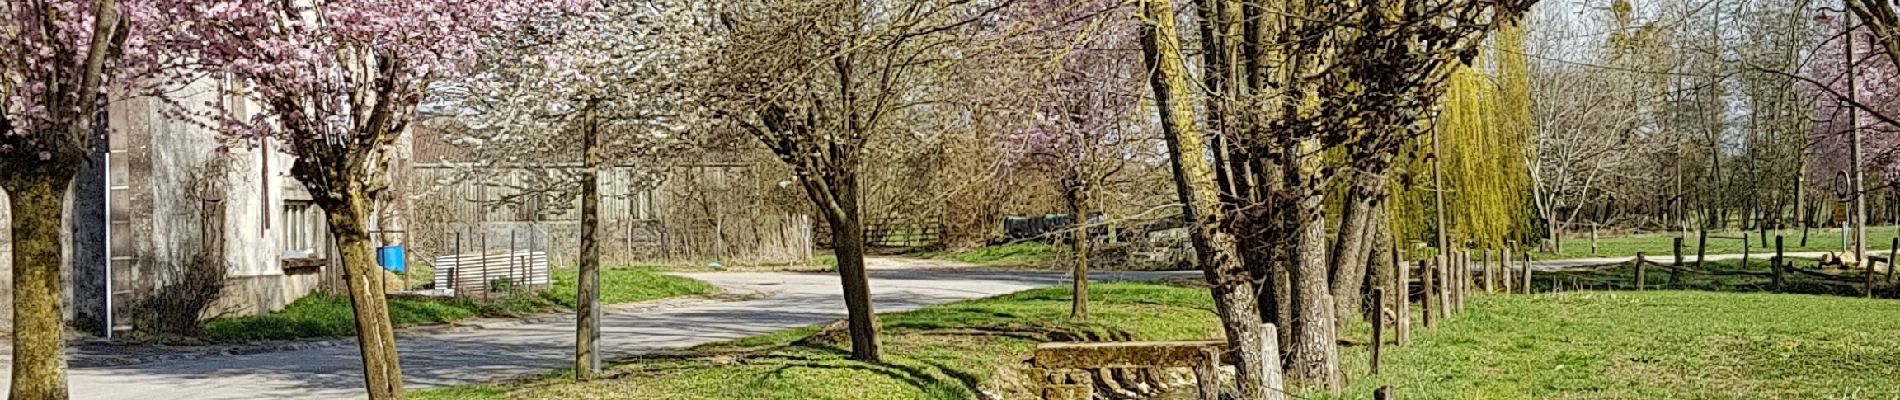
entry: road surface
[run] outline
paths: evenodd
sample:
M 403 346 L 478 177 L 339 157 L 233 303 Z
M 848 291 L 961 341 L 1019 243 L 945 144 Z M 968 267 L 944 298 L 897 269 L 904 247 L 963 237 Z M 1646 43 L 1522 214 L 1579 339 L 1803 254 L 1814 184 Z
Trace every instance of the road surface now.
M 123 400 L 347 399 L 363 397 L 358 348 L 348 345 L 246 355 L 229 355 L 101 368 L 75 368 L 68 373 L 73 399 Z M 734 293 L 753 293 L 749 300 L 723 301 L 699 300 L 655 310 L 612 313 L 603 316 L 602 349 L 608 359 L 763 334 L 783 329 L 828 322 L 844 315 L 840 284 L 835 274 L 771 273 L 696 273 L 683 275 L 708 282 Z M 411 389 L 489 381 L 549 371 L 571 365 L 574 334 L 572 319 L 529 323 L 460 332 L 398 334 L 407 387 Z M 878 312 L 897 311 L 1066 283 L 1066 275 L 1060 272 L 977 269 L 914 268 L 918 266 L 943 267 L 941 262 L 880 259 L 873 263 L 871 286 Z M 1091 277 L 1100 280 L 1151 280 L 1166 277 L 1199 278 L 1200 272 L 1096 272 Z

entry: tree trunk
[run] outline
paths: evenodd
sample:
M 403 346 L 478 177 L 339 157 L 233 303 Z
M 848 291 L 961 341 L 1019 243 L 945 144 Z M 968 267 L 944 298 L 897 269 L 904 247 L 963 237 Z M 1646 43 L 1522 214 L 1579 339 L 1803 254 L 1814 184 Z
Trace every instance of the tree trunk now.
M 576 310 L 576 354 L 574 367 L 575 379 L 584 381 L 591 379 L 600 372 L 599 337 L 600 333 L 600 306 L 599 302 L 600 250 L 598 239 L 599 223 L 599 206 L 597 122 L 594 118 L 594 105 L 588 105 L 586 126 L 583 130 L 583 168 L 581 176 L 580 237 L 580 251 L 577 275 Z
M 75 174 L 71 171 L 52 168 L 33 168 L 19 172 L 22 176 L 8 180 L 7 190 L 11 205 L 11 236 L 13 240 L 13 341 L 10 398 L 16 400 L 67 399 L 68 395 L 65 373 L 66 365 L 62 338 L 60 272 L 63 255 L 60 242 L 62 223 L 61 217 L 67 184 Z
M 1078 322 L 1086 321 L 1088 313 L 1087 309 L 1088 293 L 1088 258 L 1090 250 L 1090 239 L 1088 223 L 1087 185 L 1078 185 L 1068 189 L 1065 197 L 1070 214 L 1075 222 L 1071 240 L 1073 259 L 1073 287 L 1071 319 Z
M 1374 230 L 1384 228 L 1373 225 L 1382 215 L 1382 197 L 1385 190 L 1383 172 L 1364 171 L 1356 175 L 1344 210 L 1332 254 L 1332 271 L 1331 292 L 1334 299 L 1336 321 L 1340 324 L 1359 318 L 1365 287 L 1363 283 L 1369 264 L 1369 242 Z
M 1215 174 L 1207 163 L 1208 155 L 1203 138 L 1196 131 L 1188 73 L 1182 54 L 1180 38 L 1174 22 L 1174 8 L 1169 0 L 1144 0 L 1141 36 L 1145 65 L 1150 72 L 1150 83 L 1154 92 L 1173 171 L 1176 188 L 1184 208 L 1184 215 L 1193 225 L 1190 232 L 1199 262 L 1209 283 L 1229 346 L 1237 355 L 1236 374 L 1242 398 L 1257 399 L 1269 397 L 1265 374 L 1267 363 L 1279 361 L 1259 351 L 1263 325 L 1257 322 L 1260 317 L 1250 275 L 1242 261 L 1235 236 L 1225 230 L 1227 215 L 1222 211 Z
M 818 206 L 828 211 L 822 212 L 829 224 L 833 238 L 833 245 L 847 309 L 847 326 L 852 345 L 852 359 L 866 362 L 881 362 L 881 347 L 878 336 L 879 323 L 873 309 L 864 257 L 866 245 L 858 202 L 859 190 L 855 173 L 844 171 L 824 178 L 824 188 L 807 181 L 807 190 Z M 825 187 L 829 187 L 829 193 L 825 193 Z
M 319 203 L 325 209 L 331 233 L 336 239 L 352 305 L 368 396 L 372 400 L 397 399 L 403 397 L 402 376 L 392 325 L 388 315 L 382 271 L 375 263 L 370 239 L 365 222 L 369 219 L 371 199 L 362 193 L 344 191 L 327 194 L 330 200 Z
M 1295 194 L 1297 219 L 1291 267 L 1293 298 L 1293 339 L 1290 353 L 1291 373 L 1296 381 L 1322 388 L 1335 393 L 1341 388 L 1337 359 L 1337 348 L 1334 312 L 1335 302 L 1331 294 L 1327 265 L 1324 207 L 1324 190 L 1320 173 L 1319 145 L 1316 139 L 1306 138 L 1294 143 L 1288 150 L 1287 180 Z

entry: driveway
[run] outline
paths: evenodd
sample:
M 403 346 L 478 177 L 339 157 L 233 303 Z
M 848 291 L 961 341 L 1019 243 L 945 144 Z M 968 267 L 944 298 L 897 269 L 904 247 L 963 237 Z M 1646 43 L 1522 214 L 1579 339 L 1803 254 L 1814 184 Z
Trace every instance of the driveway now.
M 352 344 L 290 351 L 157 362 L 117 367 L 72 369 L 68 382 L 74 399 L 135 400 L 197 399 L 345 399 L 362 397 L 359 352 Z M 844 315 L 840 285 L 836 274 L 766 273 L 697 273 L 681 275 L 706 281 L 734 293 L 755 293 L 746 301 L 687 301 L 662 309 L 628 310 L 603 315 L 602 352 L 613 358 L 763 334 L 787 328 L 824 323 Z M 407 387 L 412 389 L 490 381 L 570 367 L 575 334 L 571 318 L 449 333 L 411 333 L 398 336 Z M 1051 271 L 1014 271 L 966 268 L 919 268 L 956 266 L 939 262 L 914 262 L 898 259 L 878 259 L 871 263 L 874 302 L 879 312 L 899 311 L 1065 283 L 1067 274 Z M 1097 280 L 1152 280 L 1166 278 L 1198 279 L 1200 272 L 1097 272 L 1090 275 Z

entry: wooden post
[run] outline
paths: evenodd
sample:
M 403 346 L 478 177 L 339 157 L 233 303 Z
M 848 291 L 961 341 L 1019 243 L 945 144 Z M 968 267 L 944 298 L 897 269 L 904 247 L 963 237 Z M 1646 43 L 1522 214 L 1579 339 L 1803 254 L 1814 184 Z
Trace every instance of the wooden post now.
M 1499 265 L 1498 266 L 1500 278 L 1500 288 L 1503 292 L 1507 293 L 1511 292 L 1511 282 L 1509 277 L 1511 276 L 1511 265 L 1512 261 L 1511 254 L 1511 246 L 1505 246 L 1500 249 Z
M 1449 270 L 1447 265 L 1452 259 L 1451 253 L 1438 256 L 1435 260 L 1434 267 L 1432 272 L 1434 276 L 1433 280 L 1435 284 L 1434 291 L 1436 295 L 1436 314 L 1438 318 L 1443 319 L 1449 316 L 1450 306 L 1450 300 L 1447 292 L 1450 286 L 1446 283 L 1450 280 L 1445 271 Z
M 1675 272 L 1686 265 L 1683 253 L 1683 247 L 1682 243 L 1684 238 L 1679 236 L 1674 239 L 1674 253 L 1675 258 L 1670 266 L 1671 273 L 1670 278 L 1669 285 L 1674 286 L 1677 280 L 1677 276 Z M 1639 286 L 1638 290 L 1644 289 Z
M 1372 341 L 1370 357 L 1370 375 L 1379 375 L 1379 370 L 1383 343 L 1384 321 L 1385 321 L 1384 312 L 1374 312 L 1372 319 Z M 1371 294 L 1373 304 L 1384 304 L 1384 290 L 1376 287 Z
M 1517 285 L 1517 281 L 1513 278 L 1516 274 L 1511 265 L 1512 259 L 1508 256 L 1510 252 L 1507 246 L 1506 255 L 1503 259 L 1502 272 L 1502 281 L 1501 286 L 1502 290 L 1507 293 L 1512 293 Z M 1529 251 L 1521 251 L 1528 256 Z
M 1771 264 L 1772 280 L 1773 286 L 1777 291 L 1783 286 L 1783 265 L 1786 261 L 1784 257 L 1783 236 L 1777 234 L 1775 240 L 1775 255 Z
M 1472 279 L 1472 264 L 1474 259 L 1470 251 L 1463 252 L 1463 263 L 1458 270 L 1459 284 L 1458 309 L 1461 313 L 1465 310 L 1468 298 L 1474 287 Z
M 1523 293 L 1528 294 L 1532 293 L 1532 258 L 1530 252 L 1526 251 L 1522 251 L 1523 258 L 1522 269 L 1522 281 Z
M 1705 271 L 1707 231 L 1705 230 L 1699 230 L 1699 235 L 1696 261 L 1694 266 L 1700 271 Z M 1671 288 L 1681 288 L 1680 276 L 1682 267 L 1678 266 L 1678 268 L 1672 269 L 1670 282 Z
M 1393 303 L 1396 315 L 1395 344 L 1401 346 L 1405 345 L 1409 338 L 1410 310 L 1410 287 L 1409 266 L 1401 258 L 1400 252 L 1395 250 L 1392 255 L 1395 259 L 1393 264 L 1397 271 L 1391 276 L 1395 276 Z
M 1894 262 L 1900 262 L 1900 237 L 1894 237 L 1894 241 L 1892 241 L 1891 245 L 1887 245 L 1887 286 L 1894 284 Z
M 1482 270 L 1482 280 L 1484 283 L 1484 289 L 1487 294 L 1496 294 L 1496 280 L 1493 271 L 1494 271 L 1489 247 L 1482 251 L 1483 259 L 1480 266 Z
M 1748 264 L 1750 249 L 1750 245 L 1749 234 L 1746 232 L 1742 232 L 1742 246 L 1743 244 L 1742 258 L 1739 265 L 1739 269 L 1746 269 Z
M 1634 280 L 1635 290 L 1640 291 L 1644 290 L 1645 286 L 1645 272 L 1646 262 L 1644 259 L 1644 253 L 1638 252 L 1633 260 L 1635 268 L 1635 275 Z
M 1435 308 L 1434 304 L 1437 300 L 1434 288 L 1435 284 L 1433 277 L 1435 268 L 1433 265 L 1444 258 L 1440 255 L 1428 260 L 1420 260 L 1422 264 L 1420 268 L 1421 278 L 1420 290 L 1421 294 L 1420 301 L 1424 327 L 1433 329 L 1436 325 Z
M 1265 389 L 1267 396 L 1264 400 L 1286 400 L 1286 394 L 1283 379 L 1283 373 L 1279 355 L 1281 354 L 1278 339 L 1277 329 L 1275 325 L 1269 323 L 1263 324 L 1259 331 L 1261 335 L 1259 342 L 1262 348 L 1260 354 L 1267 355 L 1264 360 L 1266 365 L 1262 367 Z

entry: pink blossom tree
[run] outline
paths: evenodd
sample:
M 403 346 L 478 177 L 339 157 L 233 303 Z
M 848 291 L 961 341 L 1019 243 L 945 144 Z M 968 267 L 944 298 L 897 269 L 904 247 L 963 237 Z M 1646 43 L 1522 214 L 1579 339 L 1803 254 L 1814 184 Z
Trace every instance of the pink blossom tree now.
M 370 399 L 402 398 L 402 375 L 379 270 L 374 263 L 367 224 L 375 200 L 389 187 L 385 172 L 391 146 L 413 118 L 429 84 L 441 78 L 458 75 L 473 67 L 480 49 L 496 34 L 514 29 L 546 11 L 580 12 L 592 6 L 588 0 L 322 0 L 290 1 L 174 0 L 161 3 L 161 11 L 175 21 L 189 21 L 153 41 L 165 51 L 195 59 L 198 69 L 172 71 L 185 77 L 205 70 L 226 76 L 246 86 L 248 99 L 260 105 L 257 115 L 239 116 L 220 110 L 204 115 L 228 126 L 230 134 L 260 146 L 278 145 L 295 158 L 290 173 L 306 185 L 315 203 L 325 211 L 346 275 Z
M 1144 141 L 1139 134 L 1146 121 L 1141 118 L 1138 106 L 1143 96 L 1137 22 L 1132 8 L 1115 1 L 1055 1 L 1021 1 L 1004 17 L 1019 21 L 1025 26 L 992 31 L 1007 50 L 985 55 L 993 59 L 984 75 L 1001 78 L 1012 82 L 983 86 L 998 119 L 1004 121 L 1002 143 L 1005 168 L 1040 173 L 1058 183 L 1069 213 L 1078 224 L 1071 234 L 1073 289 L 1071 319 L 1087 319 L 1088 256 L 1091 248 L 1087 219 L 1097 209 L 1094 196 L 1104 183 L 1122 171 Z
M 6 0 L 0 2 L 0 113 L 0 185 L 10 199 L 13 246 L 13 352 L 10 397 L 14 399 L 67 399 L 60 310 L 61 212 L 67 188 L 101 142 L 104 127 L 102 115 L 108 92 L 133 92 L 129 78 L 148 72 L 159 63 L 147 49 L 145 35 L 162 25 L 152 1 L 143 0 L 42 1 Z
M 1807 174 L 1817 182 L 1832 184 L 1843 171 L 1848 171 L 1851 163 L 1851 133 L 1856 127 L 1861 131 L 1864 159 L 1857 161 L 1872 169 L 1868 173 L 1870 179 L 1880 179 L 1873 174 L 1892 176 L 1900 171 L 1900 126 L 1896 121 L 1900 115 L 1900 72 L 1875 40 L 1872 32 L 1865 27 L 1855 27 L 1851 32 L 1853 76 L 1851 84 L 1848 75 L 1849 34 L 1843 14 L 1819 14 L 1815 19 L 1812 62 L 1807 65 L 1802 87 L 1813 100 L 1813 117 Z

